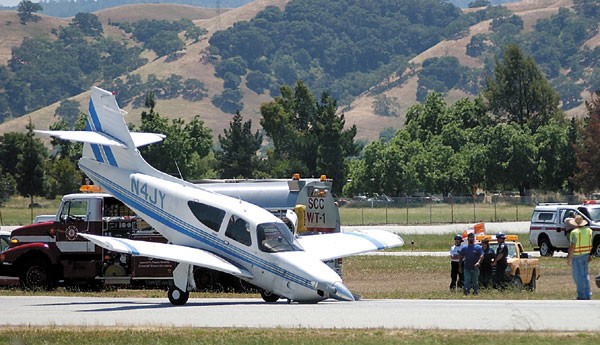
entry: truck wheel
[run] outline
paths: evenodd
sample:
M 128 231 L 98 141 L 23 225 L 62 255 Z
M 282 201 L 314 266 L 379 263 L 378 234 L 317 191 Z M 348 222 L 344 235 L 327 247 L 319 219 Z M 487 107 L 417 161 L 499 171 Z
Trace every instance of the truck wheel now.
M 513 278 L 511 282 L 511 285 L 514 291 L 517 292 L 518 292 L 522 291 L 523 285 L 522 280 L 519 274 L 517 272 Z
M 539 240 L 539 251 L 541 256 L 552 256 L 554 252 L 554 249 L 551 244 L 548 238 L 544 237 Z
M 277 302 L 275 301 L 279 300 L 280 296 L 277 295 L 271 292 L 272 291 L 261 290 L 261 296 L 265 302 L 272 303 Z
M 178 287 L 170 286 L 168 292 L 168 298 L 170 302 L 174 305 L 183 305 L 188 301 L 189 297 L 189 292 L 187 291 L 183 291 L 177 288 Z
M 49 266 L 45 261 L 38 259 L 30 259 L 24 263 L 21 267 L 21 271 L 20 280 L 22 286 L 27 289 L 49 289 L 52 285 L 51 271 L 50 271 Z
M 527 287 L 529 291 L 534 292 L 536 289 L 536 273 L 535 269 L 532 273 L 531 280 Z
M 593 244 L 592 251 L 592 255 L 597 256 L 595 257 L 600 257 L 600 236 L 597 236 L 594 241 Z

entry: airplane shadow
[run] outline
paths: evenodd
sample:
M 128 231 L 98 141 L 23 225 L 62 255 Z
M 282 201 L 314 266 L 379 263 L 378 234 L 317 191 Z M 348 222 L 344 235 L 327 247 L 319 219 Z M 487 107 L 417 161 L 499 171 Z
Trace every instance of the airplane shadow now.
M 154 309 L 173 308 L 207 307 L 212 306 L 247 305 L 263 305 L 268 304 L 263 301 L 245 301 L 236 300 L 232 301 L 213 301 L 199 302 L 191 301 L 182 306 L 174 306 L 169 302 L 158 302 L 154 303 L 130 301 L 101 301 L 79 302 L 50 303 L 33 305 L 41 307 L 50 306 L 71 306 L 75 305 L 86 306 L 97 306 L 97 308 L 79 310 L 76 312 L 88 313 L 86 312 L 120 311 Z M 272 305 L 283 304 L 286 302 L 280 302 L 278 303 L 268 303 Z

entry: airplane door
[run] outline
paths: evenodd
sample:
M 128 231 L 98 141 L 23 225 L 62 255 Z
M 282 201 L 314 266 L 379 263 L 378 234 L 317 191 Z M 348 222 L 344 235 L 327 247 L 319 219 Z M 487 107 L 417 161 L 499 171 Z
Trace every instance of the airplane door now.
M 69 200 L 64 203 L 59 217 L 60 225 L 56 235 L 56 244 L 62 253 L 79 253 L 83 252 L 87 253 L 95 251 L 95 245 L 91 242 L 77 235 L 80 233 L 87 233 L 89 230 L 89 204 L 88 200 Z

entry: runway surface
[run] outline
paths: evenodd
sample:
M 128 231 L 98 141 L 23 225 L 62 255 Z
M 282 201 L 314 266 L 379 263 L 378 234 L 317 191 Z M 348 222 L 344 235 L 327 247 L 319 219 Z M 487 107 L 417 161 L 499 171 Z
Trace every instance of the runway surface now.
M 506 330 L 600 331 L 600 301 L 553 300 L 549 301 L 479 300 L 467 297 L 463 300 L 364 300 L 356 302 L 327 301 L 316 304 L 288 304 L 284 301 L 268 304 L 259 299 L 191 299 L 185 306 L 173 307 L 166 298 L 114 298 L 17 296 L 19 297 L 0 297 L 0 303 L 3 311 L 0 315 L 0 325 L 100 327 L 219 327 L 282 328 L 388 328 L 411 329 Z M 565 315 L 577 315 L 577 322 L 570 318 Z

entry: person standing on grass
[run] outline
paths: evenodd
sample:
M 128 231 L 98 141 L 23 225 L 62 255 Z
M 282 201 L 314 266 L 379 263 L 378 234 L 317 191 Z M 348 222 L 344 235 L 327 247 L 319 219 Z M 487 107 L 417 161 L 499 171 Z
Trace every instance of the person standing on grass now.
M 496 250 L 496 256 L 493 263 L 496 269 L 494 277 L 494 287 L 498 289 L 505 289 L 505 272 L 508 265 L 507 261 L 508 253 L 508 248 L 505 243 L 506 234 L 499 232 L 496 235 L 498 246 Z
M 493 268 L 492 264 L 496 255 L 494 250 L 489 246 L 489 238 L 484 238 L 481 243 L 482 248 L 484 255 L 481 265 L 480 270 L 480 283 L 483 288 L 491 288 L 493 284 L 492 282 L 493 276 Z
M 593 258 L 590 254 L 592 247 L 592 231 L 587 225 L 587 221 L 580 215 L 578 215 L 574 218 L 567 221 L 574 228 L 569 235 L 570 243 L 568 254 L 568 265 L 572 267 L 572 275 L 577 288 L 577 300 L 591 300 L 591 293 L 588 273 L 589 263 Z
M 460 271 L 464 271 L 464 294 L 468 295 L 472 286 L 473 289 L 473 294 L 477 296 L 479 289 L 479 271 L 484 255 L 483 249 L 479 244 L 475 244 L 475 237 L 474 233 L 469 233 L 467 239 L 468 245 L 461 249 L 459 263 L 461 264 Z
M 459 272 L 460 265 L 459 263 L 460 251 L 463 246 L 463 239 L 461 235 L 457 234 L 454 238 L 454 245 L 452 245 L 450 249 L 451 269 L 451 279 L 450 290 L 454 291 L 457 287 L 462 289 L 463 285 L 463 281 L 464 281 L 462 272 Z

